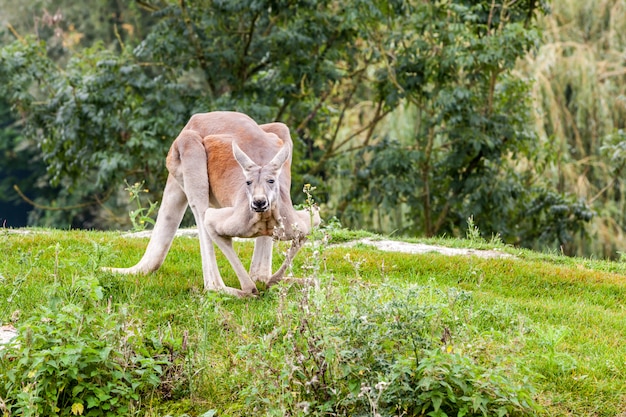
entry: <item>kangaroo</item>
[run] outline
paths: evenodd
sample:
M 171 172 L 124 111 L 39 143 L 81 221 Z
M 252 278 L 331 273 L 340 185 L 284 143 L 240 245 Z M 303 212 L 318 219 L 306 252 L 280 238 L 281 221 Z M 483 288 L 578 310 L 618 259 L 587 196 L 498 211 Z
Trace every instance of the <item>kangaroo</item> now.
M 188 206 L 191 210 L 198 228 L 205 290 L 216 290 L 242 297 L 257 293 L 255 282 L 260 281 L 270 285 L 280 281 L 287 267 L 312 229 L 321 222 L 318 210 L 295 210 L 290 197 L 292 148 L 292 142 L 288 127 L 282 123 L 258 124 L 247 115 L 235 112 L 212 112 L 193 115 L 171 146 L 166 159 L 166 165 L 169 173 L 153 232 L 143 257 L 136 265 L 128 268 L 106 268 L 110 271 L 127 274 L 147 273 L 157 270 L 162 264 L 170 248 L 177 229 Z M 226 286 L 219 272 L 214 252 L 213 241 L 220 248 L 232 266 L 239 280 L 241 289 Z M 245 269 L 232 246 L 232 237 L 256 238 L 249 273 Z M 276 273 L 272 274 L 272 243 L 274 238 L 293 241 L 285 260 Z

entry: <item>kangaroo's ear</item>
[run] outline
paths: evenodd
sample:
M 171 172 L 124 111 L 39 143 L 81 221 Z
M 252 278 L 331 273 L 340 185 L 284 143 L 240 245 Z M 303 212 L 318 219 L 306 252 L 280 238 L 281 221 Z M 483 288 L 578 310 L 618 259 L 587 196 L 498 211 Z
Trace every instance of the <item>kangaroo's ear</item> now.
M 278 172 L 282 167 L 285 162 L 290 157 L 291 153 L 291 147 L 288 145 L 283 145 L 279 151 L 274 157 L 268 164 L 271 169 Z
M 237 144 L 233 140 L 232 144 L 233 152 L 235 159 L 245 172 L 247 172 L 256 167 L 259 166 L 253 161 L 239 148 Z

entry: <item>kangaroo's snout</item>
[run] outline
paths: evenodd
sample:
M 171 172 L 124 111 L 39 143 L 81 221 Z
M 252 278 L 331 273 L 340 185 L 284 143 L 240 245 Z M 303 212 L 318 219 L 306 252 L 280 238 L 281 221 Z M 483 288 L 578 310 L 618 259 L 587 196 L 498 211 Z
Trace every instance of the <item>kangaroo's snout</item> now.
M 255 196 L 252 201 L 251 208 L 253 211 L 258 212 L 264 212 L 268 210 L 269 208 L 269 204 L 267 198 L 264 196 Z

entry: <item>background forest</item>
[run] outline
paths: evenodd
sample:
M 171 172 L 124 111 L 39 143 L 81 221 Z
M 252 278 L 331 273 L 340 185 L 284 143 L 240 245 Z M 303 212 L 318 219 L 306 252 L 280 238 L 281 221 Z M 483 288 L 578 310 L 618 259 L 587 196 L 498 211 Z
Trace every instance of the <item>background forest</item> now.
M 626 250 L 626 192 L 622 175 L 626 162 L 626 0 L 495 1 L 453 0 L 434 2 L 411 0 L 306 1 L 135 1 L 95 0 L 88 3 L 36 0 L 0 1 L 0 218 L 9 226 L 23 224 L 68 228 L 130 228 L 127 184 L 145 182 L 144 203 L 159 200 L 165 178 L 164 158 L 170 145 L 191 114 L 215 110 L 241 110 L 262 123 L 277 120 L 289 124 L 295 142 L 292 198 L 301 202 L 304 182 L 316 186 L 325 219 L 335 216 L 345 226 L 401 235 L 465 235 L 469 216 L 487 239 L 496 234 L 506 243 L 569 254 L 615 257 Z M 30 209 L 27 220 L 13 216 Z

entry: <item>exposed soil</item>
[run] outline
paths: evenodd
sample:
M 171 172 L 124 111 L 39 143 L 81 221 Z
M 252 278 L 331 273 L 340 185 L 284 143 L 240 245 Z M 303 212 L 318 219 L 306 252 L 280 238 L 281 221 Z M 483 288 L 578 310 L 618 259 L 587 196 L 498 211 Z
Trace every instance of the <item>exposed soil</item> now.
M 0 326 L 0 349 L 2 349 L 2 345 L 9 343 L 13 338 L 17 336 L 17 330 L 11 325 L 8 325 L 4 326 Z
M 444 255 L 453 256 L 461 255 L 470 256 L 475 256 L 483 258 L 514 258 L 513 255 L 496 250 L 486 250 L 459 248 L 453 248 L 436 245 L 432 245 L 419 243 L 410 243 L 398 241 L 386 240 L 377 240 L 366 238 L 356 240 L 340 245 L 350 247 L 360 244 L 364 244 L 369 246 L 373 246 L 382 251 L 398 252 L 414 254 L 420 254 L 436 252 Z
M 467 248 L 452 248 L 443 246 L 418 243 L 412 243 L 390 240 L 379 240 L 367 238 L 360 239 L 340 244 L 337 246 L 352 247 L 358 244 L 362 244 L 375 247 L 381 251 L 396 252 L 415 254 L 420 254 L 436 252 L 444 255 L 453 256 L 463 255 L 468 256 L 476 256 L 482 258 L 514 258 L 514 255 L 495 250 L 465 249 Z M 178 236 L 197 237 L 197 229 L 179 229 L 176 235 Z M 143 232 L 126 233 L 125 237 L 143 238 L 150 237 L 152 231 L 141 231 Z

